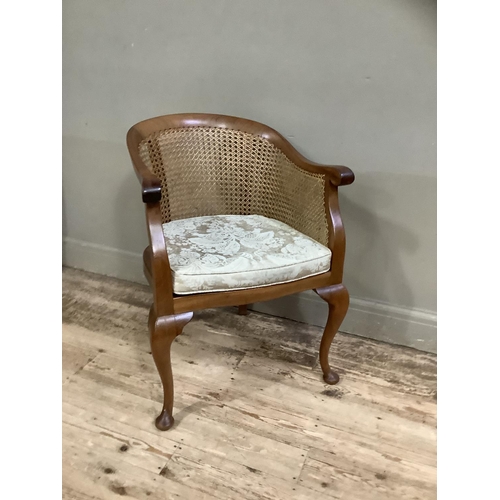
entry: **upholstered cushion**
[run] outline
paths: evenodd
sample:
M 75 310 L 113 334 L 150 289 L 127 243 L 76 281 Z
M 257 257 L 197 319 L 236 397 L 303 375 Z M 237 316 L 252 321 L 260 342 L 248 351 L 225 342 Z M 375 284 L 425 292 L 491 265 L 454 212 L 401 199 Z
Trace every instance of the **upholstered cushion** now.
M 200 292 L 235 290 L 293 281 L 328 271 L 330 267 L 331 252 L 328 248 L 281 222 L 258 215 L 222 215 L 218 216 L 203 216 L 173 221 L 163 224 L 163 228 L 173 277 L 174 294 L 190 294 Z

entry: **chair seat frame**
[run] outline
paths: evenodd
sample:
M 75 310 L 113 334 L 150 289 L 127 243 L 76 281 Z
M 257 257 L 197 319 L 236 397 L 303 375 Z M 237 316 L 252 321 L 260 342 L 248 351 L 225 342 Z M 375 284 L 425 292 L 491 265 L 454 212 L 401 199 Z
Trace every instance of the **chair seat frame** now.
M 348 167 L 336 165 L 320 165 L 305 158 L 280 134 L 272 128 L 254 121 L 230 116 L 207 114 L 177 114 L 156 117 L 140 122 L 132 127 L 127 134 L 127 144 L 134 169 L 142 187 L 142 198 L 145 206 L 149 243 L 143 254 L 144 272 L 153 292 L 153 302 L 149 317 L 149 325 L 152 354 L 163 384 L 164 398 L 163 408 L 156 420 L 156 427 L 161 430 L 169 430 L 174 423 L 173 412 L 173 379 L 170 355 L 170 347 L 173 341 L 191 319 L 195 310 L 226 306 L 240 306 L 240 313 L 246 313 L 245 305 L 277 298 L 312 289 L 329 304 L 329 314 L 320 346 L 320 360 L 324 381 L 329 384 L 336 384 L 339 380 L 338 374 L 333 371 L 328 362 L 328 354 L 332 341 L 346 314 L 349 303 L 349 294 L 342 282 L 345 252 L 345 233 L 339 209 L 338 187 L 354 182 L 354 174 Z M 305 171 L 325 176 L 324 204 L 328 226 L 328 246 L 332 253 L 330 271 L 321 274 L 287 283 L 223 292 L 206 292 L 180 296 L 174 294 L 172 276 L 162 224 L 160 179 L 144 164 L 139 153 L 139 143 L 157 131 L 187 127 L 221 127 L 257 135 L 271 142 L 297 166 Z

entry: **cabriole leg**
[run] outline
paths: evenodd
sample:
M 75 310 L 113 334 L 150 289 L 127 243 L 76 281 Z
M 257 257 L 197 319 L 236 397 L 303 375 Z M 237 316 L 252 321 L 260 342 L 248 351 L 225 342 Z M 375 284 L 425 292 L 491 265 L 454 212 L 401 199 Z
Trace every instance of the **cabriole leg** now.
M 155 421 L 156 427 L 160 430 L 165 431 L 171 428 L 174 422 L 172 414 L 173 407 L 174 391 L 170 352 L 171 345 L 176 336 L 181 333 L 183 328 L 191 319 L 193 315 L 192 312 L 156 318 L 152 307 L 149 316 L 150 339 L 152 354 L 162 382 L 164 394 L 164 399 L 163 408 L 160 414 Z
M 320 297 L 328 303 L 329 307 L 329 314 L 320 346 L 320 362 L 323 373 L 323 377 L 325 382 L 332 385 L 337 384 L 339 380 L 338 374 L 331 369 L 328 360 L 329 350 L 332 342 L 347 312 L 349 304 L 349 295 L 346 288 L 341 284 L 314 290 Z

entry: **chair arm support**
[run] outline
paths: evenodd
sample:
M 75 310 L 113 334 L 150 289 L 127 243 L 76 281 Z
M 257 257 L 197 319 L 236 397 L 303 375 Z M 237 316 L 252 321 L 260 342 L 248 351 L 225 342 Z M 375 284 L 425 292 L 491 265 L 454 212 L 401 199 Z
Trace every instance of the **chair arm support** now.
M 162 224 L 161 210 L 159 202 L 146 204 L 146 215 L 149 241 L 151 249 L 152 258 L 151 267 L 153 280 L 154 284 L 153 288 L 154 302 L 157 316 L 169 315 L 174 313 L 173 304 L 173 288 L 171 271 Z
M 345 253 L 345 232 L 343 223 L 340 212 L 338 193 L 338 186 L 331 182 L 327 182 L 325 193 L 325 204 L 328 227 L 329 231 L 328 246 L 332 252 L 331 267 L 332 276 L 335 284 L 342 283 Z

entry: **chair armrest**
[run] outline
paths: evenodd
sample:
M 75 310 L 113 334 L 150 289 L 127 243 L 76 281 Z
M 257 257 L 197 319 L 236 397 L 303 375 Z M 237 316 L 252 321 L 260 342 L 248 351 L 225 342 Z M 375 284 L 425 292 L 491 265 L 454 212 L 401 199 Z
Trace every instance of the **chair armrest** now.
M 316 163 L 306 158 L 294 148 L 290 142 L 283 136 L 273 129 L 268 132 L 261 135 L 272 142 L 298 167 L 309 172 L 325 175 L 334 186 L 348 185 L 354 182 L 355 176 L 351 169 L 345 166 L 337 165 L 324 165 Z
M 141 184 L 142 188 L 142 199 L 144 203 L 158 203 L 161 199 L 161 181 L 144 163 L 138 153 L 138 145 L 141 138 L 135 129 L 131 128 L 127 135 L 127 145 L 132 161 L 135 173 Z
M 339 186 L 348 185 L 353 183 L 355 179 L 355 175 L 351 169 L 345 166 L 335 165 L 330 166 L 317 164 L 312 162 L 308 162 L 308 166 L 316 168 L 318 172 L 324 174 L 335 186 Z
M 332 253 L 331 265 L 330 269 L 332 278 L 334 284 L 342 283 L 345 252 L 345 232 L 339 208 L 338 191 L 339 186 L 352 184 L 355 180 L 355 176 L 351 169 L 345 166 L 335 165 L 323 165 L 310 161 L 301 154 L 282 136 L 276 132 L 279 138 L 275 143 L 295 165 L 304 170 L 313 173 L 324 175 L 326 179 L 325 191 L 326 201 L 325 205 L 328 228 L 328 246 Z
M 146 168 L 146 172 L 142 169 L 137 168 L 135 164 L 134 165 L 135 169 L 137 177 L 138 177 L 142 187 L 142 199 L 144 203 L 158 203 L 161 199 L 161 184 L 160 180 L 157 176 L 153 174 Z
M 332 184 L 336 186 L 348 185 L 353 183 L 355 179 L 355 175 L 351 169 L 345 166 L 339 165 L 324 165 L 313 162 L 309 160 L 299 153 L 291 144 L 286 141 L 289 148 L 284 152 L 289 158 L 293 162 L 299 167 L 310 172 L 325 175 Z

